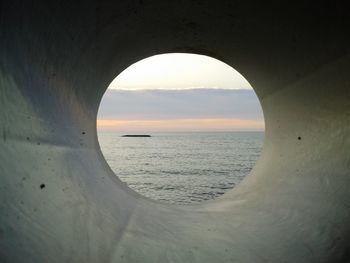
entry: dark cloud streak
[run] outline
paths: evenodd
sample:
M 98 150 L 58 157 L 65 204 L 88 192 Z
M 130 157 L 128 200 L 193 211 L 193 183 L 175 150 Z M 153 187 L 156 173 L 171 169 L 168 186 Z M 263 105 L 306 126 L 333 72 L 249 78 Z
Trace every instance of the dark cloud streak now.
M 260 104 L 253 90 L 194 89 L 192 90 L 144 90 L 136 91 L 114 90 L 107 90 L 100 106 L 98 118 L 101 119 L 162 119 L 207 118 L 232 118 L 254 120 L 263 120 Z

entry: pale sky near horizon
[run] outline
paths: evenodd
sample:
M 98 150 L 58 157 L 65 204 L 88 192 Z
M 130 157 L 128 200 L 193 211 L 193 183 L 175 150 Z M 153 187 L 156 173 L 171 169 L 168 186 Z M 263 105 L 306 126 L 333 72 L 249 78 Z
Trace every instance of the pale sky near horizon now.
M 259 101 L 247 80 L 233 68 L 218 60 L 207 56 L 181 53 L 172 53 L 149 57 L 130 66 L 115 78 L 109 86 L 100 104 L 97 121 L 97 127 L 99 131 L 114 131 L 139 133 L 157 131 L 223 131 L 264 130 L 264 121 Z

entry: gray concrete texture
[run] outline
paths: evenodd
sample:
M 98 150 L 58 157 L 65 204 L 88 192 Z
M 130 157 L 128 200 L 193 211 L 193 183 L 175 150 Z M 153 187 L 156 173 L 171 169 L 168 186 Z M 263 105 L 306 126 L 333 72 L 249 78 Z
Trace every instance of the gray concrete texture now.
M 279 1 L 271 4 L 261 1 L 136 1 L 15 1 L 5 0 L 0 2 L 0 254 L 0 262 L 211 262 L 350 262 L 350 55 L 349 10 L 340 1 L 296 2 Z M 266 134 L 262 156 L 249 176 L 237 188 L 214 201 L 192 206 L 165 205 L 142 197 L 126 187 L 111 170 L 101 154 L 96 134 L 96 116 L 100 100 L 109 83 L 127 66 L 148 56 L 170 52 L 189 52 L 208 55 L 221 60 L 238 70 L 253 86 L 261 102 L 266 122 Z

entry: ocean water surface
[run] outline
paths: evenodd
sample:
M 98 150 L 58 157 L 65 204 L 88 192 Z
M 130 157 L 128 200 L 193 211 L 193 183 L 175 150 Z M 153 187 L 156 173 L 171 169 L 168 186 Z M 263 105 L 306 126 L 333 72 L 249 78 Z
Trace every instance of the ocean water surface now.
M 124 133 L 99 131 L 98 136 L 101 149 L 108 163 L 117 176 L 131 188 L 144 196 L 167 203 L 184 204 L 191 204 L 212 199 L 221 195 L 233 188 L 250 172 L 260 155 L 262 147 L 264 132 L 206 132 L 178 133 L 146 133 L 153 137 L 148 138 L 138 137 L 140 138 L 121 137 Z

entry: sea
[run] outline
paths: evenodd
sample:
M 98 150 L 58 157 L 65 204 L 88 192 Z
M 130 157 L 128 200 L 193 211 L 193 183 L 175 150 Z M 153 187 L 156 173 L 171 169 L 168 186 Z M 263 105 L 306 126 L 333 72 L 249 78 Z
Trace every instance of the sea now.
M 152 137 L 121 137 L 127 133 L 105 131 L 99 131 L 98 136 L 101 149 L 108 164 L 118 177 L 132 189 L 141 194 L 152 199 L 167 203 L 178 204 L 194 204 L 215 198 L 234 188 L 249 174 L 260 155 L 264 136 L 264 132 L 170 132 L 164 133 L 158 132 L 146 133 Z

